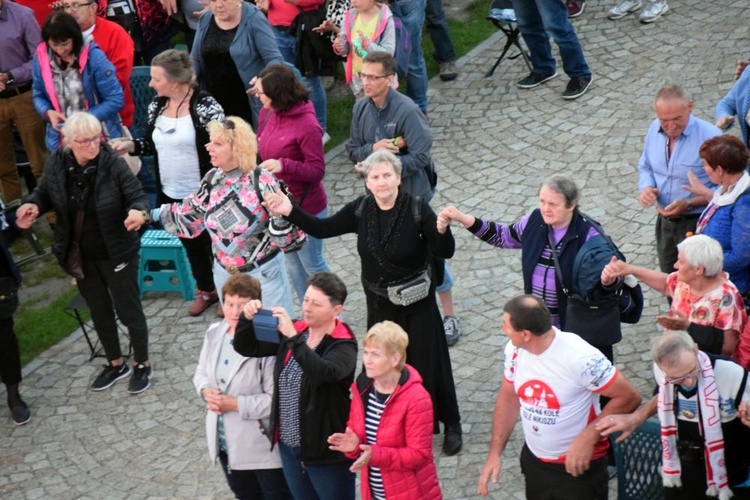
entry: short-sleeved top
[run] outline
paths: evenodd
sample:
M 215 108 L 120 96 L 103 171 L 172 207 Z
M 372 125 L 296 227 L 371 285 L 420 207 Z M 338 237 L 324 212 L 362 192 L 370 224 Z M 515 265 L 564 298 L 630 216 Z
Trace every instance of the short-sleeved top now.
M 614 382 L 618 372 L 602 353 L 575 334 L 561 331 L 553 326 L 555 337 L 547 349 L 537 356 L 508 342 L 505 349 L 504 382 L 514 383 L 514 390 L 520 401 L 520 415 L 526 443 L 532 453 L 543 462 L 563 463 L 570 444 L 600 412 L 599 394 Z M 607 442 L 604 437 L 594 448 L 593 460 L 606 456 Z
M 673 298 L 672 308 L 687 316 L 691 323 L 704 326 L 711 326 L 722 331 L 731 330 L 742 331 L 746 316 L 743 300 L 736 286 L 728 279 L 728 275 L 724 274 L 726 279 L 722 285 L 700 297 L 694 297 L 688 284 L 678 280 L 678 272 L 673 272 L 667 277 L 666 286 L 666 295 Z

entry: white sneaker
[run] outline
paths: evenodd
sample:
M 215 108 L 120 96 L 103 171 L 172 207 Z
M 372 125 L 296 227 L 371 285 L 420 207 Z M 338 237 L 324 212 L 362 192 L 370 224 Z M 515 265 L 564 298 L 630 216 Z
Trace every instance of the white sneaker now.
M 666 0 L 651 0 L 648 4 L 641 14 L 640 14 L 639 18 L 642 23 L 650 23 L 655 21 L 665 14 L 669 11 L 669 7 Z
M 618 4 L 609 11 L 608 15 L 609 19 L 614 20 L 620 19 L 629 13 L 636 11 L 641 8 L 642 4 L 642 0 L 620 0 Z
M 329 142 L 331 138 L 329 134 L 326 132 L 325 132 L 322 138 L 322 142 L 324 146 Z

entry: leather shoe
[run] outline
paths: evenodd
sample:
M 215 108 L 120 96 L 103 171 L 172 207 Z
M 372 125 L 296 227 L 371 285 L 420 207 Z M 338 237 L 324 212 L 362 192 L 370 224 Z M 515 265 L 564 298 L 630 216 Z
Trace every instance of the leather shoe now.
M 25 424 L 29 422 L 31 417 L 31 413 L 28 406 L 25 402 L 21 401 L 21 402 L 12 407 L 11 412 L 14 423 L 19 426 Z
M 191 316 L 197 316 L 203 313 L 205 310 L 218 301 L 218 296 L 217 291 L 208 292 L 197 290 L 194 302 L 188 308 L 188 314 Z
M 462 448 L 462 434 L 461 423 L 456 424 L 445 425 L 445 433 L 443 445 L 443 453 L 447 456 L 452 456 L 460 452 Z

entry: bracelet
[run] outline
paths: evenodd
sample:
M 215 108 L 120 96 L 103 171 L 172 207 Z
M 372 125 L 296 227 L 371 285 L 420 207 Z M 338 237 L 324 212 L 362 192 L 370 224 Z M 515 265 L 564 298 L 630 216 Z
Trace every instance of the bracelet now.
M 693 207 L 692 199 L 688 198 L 687 200 L 686 198 L 687 206 L 687 211 L 689 211 L 693 210 L 694 206 Z

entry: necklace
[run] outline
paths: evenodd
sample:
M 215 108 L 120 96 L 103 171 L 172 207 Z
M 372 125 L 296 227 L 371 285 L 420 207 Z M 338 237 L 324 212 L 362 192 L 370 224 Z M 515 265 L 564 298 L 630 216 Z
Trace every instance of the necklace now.
M 310 336 L 308 332 L 308 336 L 306 340 L 308 347 L 313 350 L 321 343 L 326 334 L 325 334 L 321 337 L 315 341 L 313 342 L 310 341 Z
M 190 95 L 192 89 L 188 89 L 188 90 L 178 105 L 176 110 L 175 113 L 175 118 L 178 118 L 179 112 L 179 111 L 189 95 Z
M 381 404 L 383 406 L 373 408 L 378 417 L 380 417 L 385 409 L 387 405 L 393 394 L 392 391 L 387 397 Z M 386 394 L 380 393 L 376 390 L 373 385 L 373 394 L 376 400 L 380 403 L 380 399 Z

